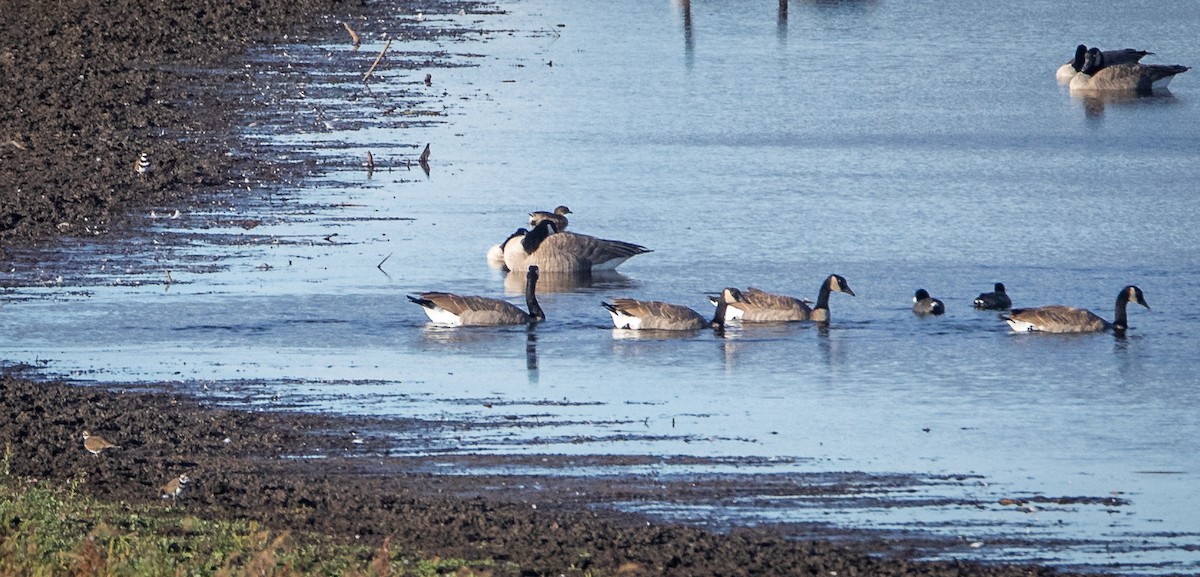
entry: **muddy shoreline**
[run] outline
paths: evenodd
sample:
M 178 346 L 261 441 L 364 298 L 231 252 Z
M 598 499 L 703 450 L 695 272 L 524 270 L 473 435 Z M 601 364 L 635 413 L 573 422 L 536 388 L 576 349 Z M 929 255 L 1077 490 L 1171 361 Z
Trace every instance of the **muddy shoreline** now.
M 159 503 L 157 487 L 184 471 L 195 481 L 178 503 L 196 515 L 253 519 L 282 530 L 319 532 L 341 539 L 364 539 L 431 555 L 494 559 L 513 563 L 524 575 L 593 574 L 1029 575 L 1059 573 L 1049 567 L 914 561 L 922 542 L 810 527 L 799 537 L 795 528 L 705 528 L 658 521 L 605 506 L 695 493 L 697 502 L 739 493 L 746 479 L 559 476 L 528 474 L 440 474 L 431 471 L 451 461 L 463 469 L 502 470 L 536 460 L 539 468 L 568 471 L 585 466 L 621 466 L 631 470 L 654 463 L 645 457 L 487 456 L 396 456 L 370 431 L 411 429 L 416 439 L 429 423 L 386 421 L 302 413 L 235 410 L 181 393 L 49 383 L 19 365 L 0 381 L 0 442 L 12 448 L 12 473 L 51 483 L 83 478 L 86 492 L 104 499 L 143 503 Z M 247 79 L 232 63 L 249 49 L 287 36 L 291 42 L 315 42 L 345 35 L 337 21 L 371 21 L 383 6 L 359 1 L 323 0 L 189 3 L 74 0 L 60 4 L 54 16 L 29 1 L 8 2 L 1 25 L 0 73 L 11 80 L 0 87 L 0 257 L 16 247 L 53 247 L 67 238 L 115 237 L 136 232 L 136 216 L 153 207 L 230 193 L 230 181 L 301 178 L 314 169 L 301 161 L 281 167 L 260 160 L 238 140 L 239 109 L 256 104 L 231 97 Z M 83 450 L 80 434 L 85 429 L 120 442 L 122 449 L 95 457 Z M 758 495 L 777 490 L 765 477 L 754 488 Z M 151 163 L 149 172 L 134 169 L 143 152 Z M 448 9 L 478 7 L 468 3 L 442 3 Z
M 914 561 L 904 551 L 919 544 L 879 539 L 794 539 L 778 528 L 741 528 L 726 532 L 661 522 L 613 510 L 597 503 L 655 498 L 660 491 L 737 492 L 737 484 L 716 479 L 668 482 L 647 477 L 619 480 L 565 476 L 540 478 L 487 474 L 452 475 L 424 472 L 437 457 L 392 457 L 379 450 L 386 443 L 368 432 L 381 424 L 371 419 L 295 413 L 253 412 L 216 407 L 182 394 L 85 387 L 8 377 L 0 381 L 0 439 L 11 448 L 13 474 L 55 483 L 84 478 L 83 490 L 102 499 L 139 503 L 159 503 L 158 486 L 184 471 L 194 480 L 177 504 L 196 516 L 257 520 L 273 528 L 379 543 L 388 537 L 392 547 L 444 557 L 491 558 L 518 566 L 522 575 L 601 574 L 723 575 L 738 574 L 885 575 L 1025 575 L 1064 574 L 1047 567 Z M 508 460 L 537 459 L 542 466 L 567 468 L 596 464 L 573 457 L 542 455 L 530 457 L 472 457 L 472 464 L 495 469 Z M 95 457 L 84 450 L 80 433 L 86 429 L 122 445 Z M 388 422 L 390 430 L 424 424 Z

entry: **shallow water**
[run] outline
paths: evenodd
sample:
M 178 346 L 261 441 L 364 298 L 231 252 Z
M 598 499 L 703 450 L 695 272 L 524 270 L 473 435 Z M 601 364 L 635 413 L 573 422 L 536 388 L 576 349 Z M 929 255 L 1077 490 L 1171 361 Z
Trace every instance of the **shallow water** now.
M 430 16 L 424 25 L 483 25 L 482 41 L 406 45 L 415 58 L 436 54 L 431 88 L 420 84 L 426 70 L 382 69 L 368 99 L 351 76 L 325 76 L 290 104 L 297 118 L 250 128 L 266 151 L 296 146 L 324 159 L 325 176 L 245 201 L 157 210 L 145 236 L 115 245 L 81 245 L 39 268 L 10 271 L 0 318 L 0 358 L 98 382 L 178 382 L 199 392 L 273 406 L 484 423 L 431 441 L 428 452 L 544 452 L 767 457 L 756 472 L 864 471 L 970 476 L 979 482 L 936 484 L 911 497 L 922 505 L 883 507 L 755 500 L 694 510 L 664 504 L 656 513 L 737 524 L 764 521 L 829 522 L 855 528 L 920 530 L 984 545 L 942 554 L 1139 572 L 1200 571 L 1200 419 L 1198 315 L 1189 305 L 1200 287 L 1197 76 L 1182 74 L 1163 97 L 1097 100 L 1074 97 L 1056 84 L 1053 73 L 1079 43 L 1153 50 L 1146 62 L 1200 64 L 1190 28 L 1200 15 L 1193 3 L 1055 4 L 1026 0 L 995 7 L 842 0 L 775 4 L 633 2 L 589 3 L 526 0 L 505 4 L 505 15 Z M 645 244 L 655 252 L 631 259 L 614 274 L 578 286 L 543 279 L 541 301 L 549 319 L 535 330 L 432 328 L 402 295 L 431 289 L 519 298 L 521 282 L 486 267 L 483 251 L 522 224 L 525 212 L 570 205 L 572 230 Z M 613 330 L 599 302 L 615 296 L 661 299 L 709 311 L 705 296 L 725 286 L 753 285 L 815 299 L 819 282 L 832 271 L 844 275 L 858 296 L 832 295 L 830 329 L 797 324 L 651 336 Z M 1018 335 L 969 301 L 1001 280 L 1018 306 L 1060 303 L 1087 307 L 1110 319 L 1118 289 L 1138 283 L 1153 310 L 1132 307 L 1129 337 Z M 273 63 L 346 57 L 346 46 L 290 47 L 255 56 Z M 999 498 L 1124 498 L 1126 505 L 999 506 Z M 909 310 L 912 292 L 922 286 L 948 303 L 944 318 L 916 319 Z M 400 126 L 379 112 L 401 100 L 410 122 Z M 411 165 L 425 142 L 431 143 L 431 174 Z M 358 163 L 372 149 L 381 168 L 369 177 Z M 993 545 L 1014 538 L 1033 539 L 1033 548 Z M 248 231 L 237 225 L 250 217 L 263 222 Z M 365 43 L 363 59 L 382 48 Z

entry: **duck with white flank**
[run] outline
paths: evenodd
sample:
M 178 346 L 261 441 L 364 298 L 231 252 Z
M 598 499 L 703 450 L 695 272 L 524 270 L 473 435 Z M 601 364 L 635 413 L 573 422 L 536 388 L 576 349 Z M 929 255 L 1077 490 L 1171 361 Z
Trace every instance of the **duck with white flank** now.
M 995 283 L 993 292 L 982 293 L 973 301 L 974 307 L 983 310 L 1006 310 L 1010 309 L 1012 305 L 1010 297 L 1007 295 L 1005 285 L 999 282 Z
M 944 304 L 941 300 L 934 298 L 924 289 L 918 289 L 915 293 L 913 300 L 912 312 L 920 316 L 933 315 L 942 315 L 945 311 Z

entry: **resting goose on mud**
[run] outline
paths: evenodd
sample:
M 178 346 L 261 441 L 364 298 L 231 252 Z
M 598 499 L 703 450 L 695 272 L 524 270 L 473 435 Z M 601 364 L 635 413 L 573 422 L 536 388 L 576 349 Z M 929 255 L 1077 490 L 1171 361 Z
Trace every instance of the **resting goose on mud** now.
M 1002 317 L 1015 332 L 1076 333 L 1100 332 L 1110 330 L 1122 334 L 1127 328 L 1127 304 L 1133 302 L 1150 309 L 1140 288 L 1130 285 L 1122 289 L 1116 299 L 1114 321 L 1110 323 L 1089 310 L 1059 305 L 1053 305 L 1023 309 L 1013 309 L 1008 316 Z
M 537 301 L 535 292 L 539 274 L 537 266 L 529 266 L 526 278 L 525 296 L 529 313 L 506 301 L 493 298 L 477 296 L 464 296 L 441 292 L 427 292 L 406 297 L 412 302 L 421 306 L 431 321 L 437 324 L 456 326 L 481 326 L 514 325 L 538 323 L 545 319 L 544 313 Z
M 942 315 L 945 311 L 944 304 L 941 300 L 934 298 L 924 289 L 918 289 L 913 298 L 913 302 L 912 311 L 919 316 L 932 315 Z
M 1145 56 L 1155 54 L 1147 51 L 1128 48 L 1119 50 L 1099 51 L 1100 61 L 1096 64 L 1100 67 L 1124 64 L 1136 64 Z M 1085 45 L 1081 44 L 1076 47 L 1075 57 L 1058 68 L 1056 72 L 1056 78 L 1060 84 L 1068 84 L 1084 67 L 1088 49 Z
M 1003 283 L 995 283 L 993 292 L 981 293 L 973 302 L 974 306 L 979 309 L 986 310 L 1005 310 L 1010 309 L 1012 304 L 1010 298 L 1007 294 Z
M 1131 63 L 1112 65 L 1104 65 L 1103 54 L 1098 50 L 1094 48 L 1088 50 L 1083 67 L 1080 72 L 1071 79 L 1069 86 L 1072 92 L 1134 92 L 1140 94 L 1150 94 L 1157 90 L 1166 90 L 1174 76 L 1187 71 L 1190 67 L 1178 65 L 1148 65 L 1137 63 Z
M 708 328 L 720 329 L 724 327 L 726 310 L 726 306 L 740 297 L 738 289 L 727 288 L 722 291 L 715 314 L 710 321 L 691 308 L 685 306 L 657 301 L 645 301 L 627 298 L 613 299 L 612 303 L 602 302 L 602 306 L 608 310 L 612 318 L 615 328 L 637 330 L 657 330 L 680 331 Z
M 569 232 L 557 232 L 552 221 L 545 220 L 523 235 L 519 229 L 504 245 L 504 263 L 511 270 L 522 270 L 534 264 L 545 272 L 587 272 L 603 270 L 612 270 L 631 257 L 651 251 L 643 246 L 623 241 L 611 240 Z
M 822 282 L 815 307 L 810 308 L 809 301 L 765 291 L 752 287 L 741 293 L 741 297 L 727 306 L 725 320 L 755 323 L 766 322 L 813 321 L 821 323 L 829 323 L 829 299 L 831 292 L 841 292 L 852 296 L 856 296 L 844 277 L 832 273 Z
M 549 220 L 553 222 L 558 231 L 565 231 L 568 225 L 568 220 L 565 214 L 572 214 L 571 210 L 566 206 L 560 205 L 555 208 L 553 212 L 541 211 L 537 211 L 529 213 L 529 227 L 536 227 L 542 220 Z

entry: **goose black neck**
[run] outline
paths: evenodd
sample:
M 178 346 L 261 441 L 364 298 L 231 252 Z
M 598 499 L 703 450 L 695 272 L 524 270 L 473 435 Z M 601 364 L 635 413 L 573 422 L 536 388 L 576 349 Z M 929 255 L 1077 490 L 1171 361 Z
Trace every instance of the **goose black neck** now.
M 724 329 L 728 305 L 724 298 L 724 294 L 721 295 L 721 300 L 718 301 L 715 314 L 710 323 L 710 325 L 713 329 L 722 330 Z
M 830 286 L 832 278 L 827 278 L 821 286 L 819 292 L 817 301 L 814 308 L 817 309 L 828 309 L 828 305 L 831 292 Z
M 548 220 L 543 220 L 522 238 L 522 246 L 526 253 L 533 253 L 548 236 L 556 231 L 552 222 Z
M 1129 301 L 1127 292 L 1124 289 L 1117 297 L 1115 305 L 1115 317 L 1112 326 L 1113 330 L 1117 332 L 1123 332 L 1127 327 L 1127 306 Z
M 1078 45 L 1072 64 L 1073 69 L 1077 72 L 1081 71 L 1084 65 L 1084 61 L 1087 50 L 1085 45 Z
M 525 291 L 526 301 L 529 315 L 533 322 L 540 322 L 545 320 L 545 315 L 536 298 L 536 286 L 539 275 L 535 272 L 531 272 L 527 274 L 527 279 Z

